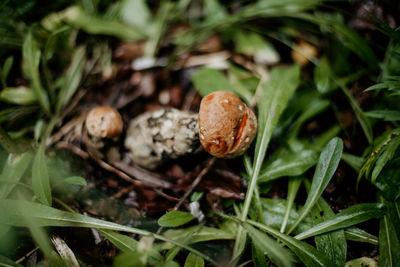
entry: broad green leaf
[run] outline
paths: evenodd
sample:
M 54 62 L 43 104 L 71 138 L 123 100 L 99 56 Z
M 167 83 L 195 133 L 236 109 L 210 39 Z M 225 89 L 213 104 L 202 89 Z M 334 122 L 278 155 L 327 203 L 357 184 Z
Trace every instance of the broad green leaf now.
M 204 3 L 204 16 L 207 23 L 217 23 L 221 20 L 227 17 L 227 13 L 223 5 L 220 4 L 218 0 L 205 0 Z
M 23 86 L 18 86 L 20 87 L 10 87 L 3 89 L 0 93 L 0 100 L 2 100 L 9 103 L 20 105 L 28 105 L 33 103 L 37 100 L 35 95 L 31 89 L 27 87 Z
M 309 237 L 352 226 L 359 223 L 375 218 L 381 218 L 385 212 L 385 206 L 379 203 L 365 203 L 352 206 L 336 214 L 329 219 L 316 225 L 302 233 L 294 237 L 300 240 L 305 239 Z
M 48 113 L 50 112 L 50 105 L 47 93 L 43 87 L 40 80 L 39 71 L 39 66 L 41 53 L 36 43 L 33 39 L 32 33 L 29 31 L 25 38 L 22 51 L 23 55 L 23 59 L 26 65 L 26 70 L 28 74 L 31 81 L 31 86 L 30 86 L 44 111 Z
M 327 94 L 330 88 L 330 68 L 329 63 L 326 57 L 322 57 L 324 58 L 321 58 L 316 67 L 314 73 L 314 82 L 318 91 L 322 94 Z
M 252 248 L 252 259 L 254 267 L 263 267 L 268 265 L 267 262 L 266 257 L 264 251 L 260 249 L 253 244 L 251 244 Z
M 63 80 L 63 84 L 58 95 L 57 100 L 56 111 L 59 112 L 67 105 L 74 94 L 78 88 L 82 78 L 86 61 L 85 58 L 85 54 L 86 54 L 84 46 L 79 46 L 74 52 L 70 65 L 65 74 L 65 78 Z
M 296 176 L 300 175 L 304 173 L 310 168 L 316 164 L 317 160 L 317 153 L 312 150 L 303 150 L 297 153 L 285 149 L 279 153 L 278 158 L 272 160 L 267 161 L 264 165 L 265 166 L 260 172 L 258 179 L 258 183 L 270 181 L 276 179 L 280 177 L 289 176 Z
M 82 177 L 78 176 L 70 176 L 72 177 L 68 177 L 64 179 L 64 182 L 71 184 L 77 185 L 86 186 L 87 184 L 86 180 Z
M 262 198 L 263 215 L 264 219 L 266 225 L 275 229 L 280 229 L 282 224 L 287 205 L 286 200 L 278 199 L 272 199 Z M 378 245 L 378 238 L 356 227 L 350 227 L 345 229 L 346 239 L 358 242 L 370 243 L 374 245 Z M 307 216 L 299 225 L 294 231 L 295 235 L 305 231 L 312 227 L 311 216 Z M 288 221 L 289 226 L 293 224 L 298 217 L 298 213 L 293 209 L 291 209 Z
M 98 229 L 99 232 L 103 235 L 112 243 L 118 248 L 122 251 L 126 253 L 133 252 L 137 252 L 137 250 L 139 242 L 132 237 L 115 232 L 110 230 L 106 230 Z M 162 261 L 162 256 L 156 249 L 152 248 L 150 250 L 145 251 L 147 258 L 148 256 L 148 261 L 152 262 L 153 265 Z M 143 257 L 144 252 L 142 250 L 141 253 Z
M 288 222 L 289 218 L 294 202 L 295 199 L 300 186 L 303 180 L 303 177 L 291 177 L 288 183 L 288 187 L 287 200 L 286 202 L 287 204 L 283 221 L 280 231 L 280 232 L 284 233 Z
M 121 234 L 114 232 L 110 230 L 105 230 L 99 229 L 98 231 L 103 235 L 119 249 L 124 252 L 133 252 L 137 250 L 138 241 L 133 238 L 126 235 Z
M 77 6 L 72 6 L 61 12 L 61 16 L 64 18 L 66 22 L 91 34 L 100 34 L 114 36 L 123 40 L 130 41 L 134 41 L 141 40 L 146 38 L 146 34 L 139 29 L 131 25 L 129 26 L 118 21 L 114 20 L 107 20 L 86 12 L 81 8 Z
M 175 261 L 170 260 L 165 262 L 164 262 L 156 266 L 159 267 L 180 267 L 180 265 Z
M 236 52 L 244 54 L 249 56 L 253 56 L 255 62 L 262 64 L 270 64 L 277 63 L 280 59 L 279 55 L 272 45 L 268 42 L 260 35 L 254 32 L 237 31 L 235 35 L 235 48 Z
M 214 69 L 204 68 L 192 74 L 192 80 L 194 84 L 200 95 L 205 96 L 215 91 L 228 91 L 235 92 L 232 86 L 229 82 L 225 75 L 219 71 Z
M 205 226 L 193 226 L 182 229 L 172 229 L 165 232 L 164 235 L 168 238 L 176 240 L 180 240 L 183 239 L 189 235 L 191 235 L 190 239 L 186 240 L 188 244 L 214 240 L 229 240 L 235 238 L 235 234 L 237 230 L 236 224 L 229 221 L 219 226 L 221 228 L 217 228 Z
M 184 267 L 204 267 L 204 260 L 200 257 L 192 253 L 189 253 L 187 257 L 185 262 Z
M 379 251 L 380 255 L 379 260 L 379 266 L 390 267 L 400 266 L 400 241 L 396 233 L 395 228 L 398 228 L 398 225 L 393 225 L 393 223 L 388 215 L 384 215 L 380 221 L 379 236 Z M 384 202 L 384 198 L 380 196 L 379 198 L 382 203 Z
M 36 152 L 33 162 L 32 171 L 32 184 L 33 190 L 35 194 L 41 203 L 51 206 L 52 200 L 50 182 L 48 171 L 45 158 L 45 147 L 44 142 L 39 146 Z
M 374 110 L 363 113 L 368 117 L 380 119 L 382 119 L 385 121 L 396 121 L 400 120 L 400 111 L 396 110 Z
M 24 211 L 29 210 L 29 215 L 30 219 L 35 220 L 36 225 L 39 227 L 53 226 L 54 227 L 80 227 L 101 229 L 119 231 L 142 235 L 150 235 L 159 240 L 171 243 L 194 253 L 199 256 L 200 256 L 214 264 L 217 264 L 207 256 L 188 246 L 180 243 L 176 241 L 157 234 L 152 233 L 148 231 L 98 219 L 74 213 L 64 211 L 53 208 L 46 205 L 20 200 L 11 200 L 7 199 L 0 201 L 0 206 L 0 224 L 16 226 L 17 227 L 26 227 L 26 223 L 23 219 L 25 215 L 23 213 Z
M 389 201 L 383 198 L 382 197 L 381 202 L 384 203 L 387 208 L 388 211 L 386 215 L 387 216 L 389 221 L 391 222 L 393 226 L 399 226 L 400 224 L 400 199 L 396 201 Z M 394 229 L 397 235 L 398 240 L 400 240 L 400 228 L 398 227 L 394 227 Z
M 334 265 L 335 266 L 342 266 L 346 263 L 347 245 L 344 230 L 337 230 L 325 234 L 317 235 L 314 239 L 318 250 L 328 256 Z M 326 202 L 321 197 L 314 206 L 311 212 L 311 216 L 313 221 L 314 226 L 319 224 L 330 219 L 334 216 L 334 213 Z
M 144 261 L 143 257 L 143 253 L 138 251 L 134 251 L 136 252 L 125 252 L 118 255 L 113 259 L 113 266 L 116 267 L 146 267 L 146 263 L 142 261 Z
M 287 200 L 282 199 L 262 198 L 261 197 L 262 209 L 265 225 L 266 225 L 275 229 L 280 229 L 284 221 L 285 214 L 287 211 L 287 207 L 288 205 Z M 307 230 L 312 227 L 311 216 L 306 216 L 305 218 L 294 231 L 294 233 L 299 233 Z M 287 223 L 287 226 L 290 227 L 297 219 L 299 215 L 294 206 L 293 205 L 290 211 Z
M 287 233 L 291 233 L 310 211 L 325 189 L 332 177 L 338 165 L 342 155 L 343 145 L 343 141 L 338 138 L 334 138 L 327 144 L 321 153 L 314 174 L 310 190 L 305 204 L 296 222 L 295 222 Z
M 269 80 L 265 82 L 261 85 L 261 91 L 258 103 L 258 130 L 255 148 L 255 153 L 254 162 L 249 185 L 247 190 L 246 197 L 242 211 L 241 220 L 246 220 L 255 189 L 256 189 L 258 177 L 260 170 L 266 154 L 267 148 L 273 132 L 281 115 L 298 86 L 300 75 L 300 68 L 296 65 L 289 67 L 276 67 L 271 71 Z M 243 235 L 245 235 L 240 226 L 236 238 L 233 254 L 233 258 L 237 258 L 241 251 L 239 251 L 240 244 L 240 240 L 244 240 Z
M 162 216 L 158 219 L 158 223 L 160 226 L 167 227 L 175 227 L 180 226 L 196 218 L 191 214 L 187 212 L 179 211 L 172 211 Z
M 271 235 L 278 239 L 291 249 L 304 264 L 311 267 L 318 266 L 332 266 L 328 258 L 314 247 L 305 242 L 297 240 L 290 236 L 282 233 L 270 227 L 248 219 L 247 223 L 250 224 Z
M 398 149 L 396 153 L 397 155 L 385 165 L 379 175 L 373 183 L 377 188 L 379 188 L 383 196 L 387 199 L 393 201 L 400 198 L 400 149 Z M 378 164 L 379 159 L 376 163 Z M 375 171 L 377 167 L 373 170 Z
M 33 157 L 31 153 L 27 152 L 19 155 L 15 154 L 9 154 L 8 159 L 0 175 L 0 200 L 5 199 L 17 184 L 28 167 L 31 162 L 32 158 Z
M 286 251 L 274 240 L 259 230 L 255 228 L 248 224 L 245 224 L 244 227 L 248 233 L 250 237 L 252 242 L 257 248 L 266 253 L 268 257 L 272 262 L 278 266 L 290 266 L 294 265 L 290 262 L 292 261 L 290 254 L 289 256 Z
M 147 2 L 143 0 L 124 0 L 121 2 L 121 6 L 120 15 L 122 20 L 127 24 L 134 27 L 142 30 L 143 31 L 151 31 L 151 13 L 147 5 Z
M 350 227 L 345 229 L 345 235 L 347 240 L 358 242 L 362 242 L 369 243 L 374 245 L 378 245 L 378 238 L 375 236 L 359 228 L 355 227 Z

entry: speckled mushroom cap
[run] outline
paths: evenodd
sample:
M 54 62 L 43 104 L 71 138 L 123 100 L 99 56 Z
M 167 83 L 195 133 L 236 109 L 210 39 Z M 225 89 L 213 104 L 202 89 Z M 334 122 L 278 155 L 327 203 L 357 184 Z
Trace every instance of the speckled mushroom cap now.
M 253 111 L 245 105 L 236 94 L 226 91 L 216 91 L 204 97 L 201 102 L 199 113 L 199 132 L 200 142 L 206 151 L 216 157 L 223 158 L 232 158 L 241 155 L 249 147 L 257 132 L 257 120 Z
M 86 126 L 88 133 L 92 136 L 96 138 L 113 138 L 117 137 L 122 133 L 123 127 L 123 122 L 121 116 L 117 110 L 111 107 L 107 106 L 99 106 L 92 109 L 87 116 L 86 121 Z

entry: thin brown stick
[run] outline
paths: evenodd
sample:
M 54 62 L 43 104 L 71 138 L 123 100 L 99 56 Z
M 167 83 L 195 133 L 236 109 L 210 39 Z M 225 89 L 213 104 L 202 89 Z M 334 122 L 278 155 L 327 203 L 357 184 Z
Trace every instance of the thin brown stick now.
M 39 250 L 39 247 L 37 247 L 33 249 L 23 256 L 14 262 L 16 262 L 18 264 L 22 263 L 25 260 L 38 250 Z
M 47 139 L 46 146 L 50 146 L 60 140 L 61 138 L 72 130 L 73 130 L 76 125 L 80 123 L 82 123 L 86 116 L 86 114 L 82 114 L 72 119 L 59 129 L 59 131 Z
M 183 203 L 186 199 L 193 191 L 201 181 L 202 179 L 208 172 L 215 162 L 217 158 L 213 157 L 214 158 L 210 159 L 205 167 L 198 175 L 196 178 L 185 193 L 180 199 L 173 209 L 174 210 L 178 210 L 179 208 Z
M 74 145 L 66 142 L 61 141 L 57 143 L 57 147 L 65 148 L 70 150 L 81 157 L 85 159 L 91 158 L 103 168 L 106 170 L 111 172 L 117 175 L 121 178 L 137 186 L 139 186 L 143 185 L 143 183 L 132 178 L 123 172 L 114 167 L 100 159 L 86 152 Z

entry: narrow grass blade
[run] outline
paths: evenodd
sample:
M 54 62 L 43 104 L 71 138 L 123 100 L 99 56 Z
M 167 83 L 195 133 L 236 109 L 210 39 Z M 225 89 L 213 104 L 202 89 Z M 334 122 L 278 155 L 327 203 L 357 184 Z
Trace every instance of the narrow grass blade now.
M 45 146 L 43 141 L 37 150 L 33 161 L 32 172 L 32 184 L 33 190 L 40 202 L 46 205 L 51 206 L 52 202 L 51 190 L 49 177 L 45 157 Z
M 252 174 L 248 188 L 241 216 L 241 220 L 246 220 L 255 189 L 257 185 L 258 176 L 261 168 L 272 133 L 278 122 L 279 118 L 299 84 L 300 70 L 299 66 L 294 65 L 288 68 L 278 67 L 271 71 L 270 79 L 266 82 L 262 84 L 262 89 L 258 105 L 258 125 L 259 125 L 256 143 L 255 153 L 255 157 Z M 239 227 L 233 253 L 233 258 L 235 258 L 242 252 L 238 250 L 240 245 L 239 242 L 243 240 L 243 235 L 242 228 Z
M 316 164 L 318 153 L 312 150 L 307 150 L 305 149 L 297 153 L 293 153 L 293 151 L 287 150 L 282 153 L 279 157 L 271 161 L 269 160 L 265 163 L 265 167 L 261 170 L 258 179 L 259 183 L 263 182 L 267 182 L 281 177 L 288 176 L 297 176 L 302 174 L 306 172 L 310 168 Z
M 26 227 L 26 222 L 23 220 L 24 216 L 23 212 L 27 210 L 29 211 L 29 218 L 36 221 L 35 222 L 38 227 L 54 226 L 52 227 L 81 227 L 111 230 L 126 232 L 141 235 L 149 235 L 155 237 L 156 239 L 170 243 L 185 249 L 205 259 L 215 265 L 218 265 L 211 258 L 192 248 L 176 241 L 148 231 L 98 219 L 78 214 L 60 210 L 44 205 L 32 202 L 6 199 L 0 202 L 0 220 L 0 224 L 10 225 L 20 227 Z
M 95 15 L 87 13 L 81 8 L 77 6 L 72 6 L 67 9 L 61 12 L 60 16 L 64 18 L 66 22 L 87 32 L 91 34 L 102 34 L 107 35 L 114 36 L 123 40 L 132 41 L 140 40 L 146 38 L 146 34 L 141 31 L 140 29 L 136 28 L 131 25 L 129 26 L 125 24 L 115 20 L 109 20 L 103 19 Z
M 244 224 L 244 227 L 248 233 L 253 243 L 257 248 L 266 253 L 271 261 L 278 266 L 292 266 L 293 264 L 291 263 L 292 259 L 282 247 L 274 240 L 269 237 L 264 233 L 248 224 Z
M 314 247 L 305 242 L 299 241 L 288 235 L 282 233 L 277 230 L 267 226 L 251 220 L 248 220 L 247 223 L 250 224 L 271 235 L 278 239 L 291 249 L 300 259 L 306 266 L 314 267 L 315 266 L 332 266 L 328 258 Z
M 300 186 L 303 180 L 303 177 L 294 177 L 289 179 L 288 186 L 287 200 L 286 202 L 287 204 L 283 221 L 280 231 L 280 232 L 284 233 L 289 219 L 290 213 L 292 209 L 294 202 L 295 199 Z
M 35 94 L 41 106 L 46 113 L 50 113 L 50 106 L 49 99 L 47 93 L 43 87 L 40 80 L 39 71 L 39 67 L 41 52 L 33 39 L 32 33 L 28 32 L 27 36 L 25 38 L 22 51 L 23 55 L 23 59 L 26 65 L 26 69 L 28 74 L 31 81 L 31 88 Z
M 338 165 L 341 158 L 343 147 L 343 141 L 338 138 L 334 138 L 327 144 L 321 153 L 316 168 L 312 182 L 311 188 L 308 195 L 306 202 L 296 222 L 292 226 L 288 232 L 288 234 L 292 232 L 310 211 L 325 189 L 332 177 Z
M 300 240 L 305 239 L 309 237 L 336 230 L 346 228 L 354 225 L 374 218 L 378 218 L 382 217 L 385 212 L 385 205 L 378 203 L 365 203 L 361 204 L 358 204 L 350 207 L 337 214 L 330 219 L 320 223 L 316 225 L 304 232 L 294 237 Z
M 72 58 L 70 65 L 65 74 L 64 81 L 57 98 L 56 112 L 57 114 L 67 105 L 71 98 L 77 90 L 83 76 L 84 68 L 86 60 L 85 57 L 86 52 L 84 46 L 79 46 L 75 51 Z

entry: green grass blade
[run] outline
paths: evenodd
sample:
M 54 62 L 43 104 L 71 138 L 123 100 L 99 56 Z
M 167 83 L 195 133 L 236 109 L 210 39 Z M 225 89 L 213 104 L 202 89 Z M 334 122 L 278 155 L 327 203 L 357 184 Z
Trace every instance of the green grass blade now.
M 33 161 L 32 172 L 32 184 L 33 190 L 40 202 L 46 205 L 51 206 L 52 202 L 51 190 L 49 177 L 45 157 L 45 146 L 43 141 L 37 150 Z
M 317 153 L 312 150 L 307 150 L 305 149 L 297 153 L 287 150 L 287 153 L 283 152 L 281 157 L 279 157 L 271 162 L 269 161 L 265 165 L 260 172 L 258 179 L 259 183 L 263 182 L 267 182 L 276 179 L 280 177 L 289 176 L 297 176 L 302 174 L 306 172 L 310 168 L 316 164 L 317 160 Z
M 102 229 L 119 231 L 142 235 L 150 235 L 159 240 L 171 243 L 194 253 L 215 265 L 218 265 L 211 258 L 188 246 L 180 243 L 176 241 L 157 234 L 152 233 L 148 231 L 98 219 L 78 214 L 60 210 L 44 205 L 27 201 L 13 200 L 6 199 L 0 202 L 0 223 L 1 224 L 23 227 L 27 227 L 23 219 L 24 214 L 22 212 L 25 210 L 29 210 L 29 217 L 34 220 L 38 227 L 44 227 L 48 226 L 59 227 L 80 227 Z M 23 209 L 20 208 L 22 205 Z
M 26 65 L 26 70 L 28 74 L 31 81 L 31 88 L 35 94 L 41 106 L 46 113 L 50 113 L 50 106 L 49 99 L 47 93 L 43 87 L 40 80 L 39 71 L 39 67 L 41 52 L 33 39 L 32 33 L 28 32 L 27 36 L 25 38 L 23 45 L 22 53 L 23 55 L 23 59 Z
M 249 210 L 255 188 L 257 184 L 258 177 L 272 133 L 278 122 L 279 118 L 299 84 L 300 72 L 299 66 L 294 65 L 288 68 L 280 67 L 274 68 L 271 72 L 270 79 L 266 82 L 262 84 L 262 89 L 259 101 L 258 102 L 258 130 L 255 153 L 255 161 L 246 196 L 241 216 L 241 220 L 246 220 Z M 238 249 L 239 247 L 239 242 L 243 240 L 242 228 L 240 226 L 237 236 L 234 249 L 233 258 L 235 258 L 241 253 Z
M 61 89 L 57 98 L 56 113 L 57 114 L 66 106 L 78 88 L 82 78 L 86 61 L 85 56 L 86 52 L 84 46 L 79 46 L 75 51 L 72 58 L 70 65 L 65 74 L 65 78 Z
M 303 177 L 291 177 L 288 184 L 287 203 L 287 207 L 286 205 L 285 213 L 280 232 L 284 233 L 289 219 L 290 213 L 292 209 L 294 202 L 295 199 L 300 186 L 303 180 Z
M 263 231 L 264 231 L 278 239 L 291 249 L 303 263 L 307 266 L 332 266 L 328 258 L 314 247 L 304 242 L 297 240 L 290 236 L 282 233 L 277 230 L 267 226 L 251 220 L 248 220 L 247 223 L 252 225 L 258 228 Z
M 292 226 L 288 232 L 288 234 L 292 232 L 310 211 L 321 195 L 325 189 L 333 175 L 340 161 L 343 149 L 343 141 L 338 138 L 334 138 L 327 144 L 321 153 L 316 168 L 312 182 L 311 188 L 308 195 L 306 202 L 302 210 L 298 219 Z
M 90 34 L 100 34 L 113 36 L 127 41 L 133 41 L 142 40 L 146 38 L 146 34 L 141 31 L 141 30 L 130 25 L 129 26 L 125 24 L 115 20 L 107 20 L 86 12 L 81 8 L 77 6 L 72 6 L 65 10 L 59 14 L 64 18 L 66 22 L 87 32 Z
M 385 212 L 385 205 L 378 203 L 365 203 L 361 204 L 358 204 L 350 207 L 337 214 L 331 218 L 314 226 L 306 231 L 294 237 L 300 240 L 305 239 L 309 237 L 336 230 L 346 228 L 354 225 L 374 218 L 378 218 L 382 217 Z
M 289 256 L 286 251 L 275 241 L 259 230 L 255 228 L 248 224 L 244 224 L 244 227 L 248 233 L 251 239 L 253 244 L 260 250 L 265 252 L 271 261 L 278 266 L 292 266 L 290 254 Z

